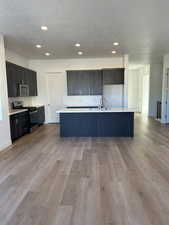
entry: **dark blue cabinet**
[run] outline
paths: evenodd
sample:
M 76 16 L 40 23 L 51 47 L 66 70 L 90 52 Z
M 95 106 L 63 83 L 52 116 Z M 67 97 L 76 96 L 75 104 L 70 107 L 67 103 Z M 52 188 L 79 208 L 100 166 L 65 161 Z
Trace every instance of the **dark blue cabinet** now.
M 77 71 L 79 70 L 75 70 L 73 71 L 67 71 L 67 86 L 68 94 L 69 96 L 76 95 L 102 95 L 103 89 L 102 75 L 101 70 L 83 70 Z
M 114 68 L 110 69 L 104 69 L 102 70 L 103 78 L 103 84 L 106 85 L 111 85 L 115 84 L 116 85 L 120 84 L 124 84 L 124 68 Z
M 134 124 L 134 113 L 126 112 L 117 112 L 112 113 L 98 113 L 97 118 L 98 129 L 97 130 L 97 135 L 101 137 L 106 137 L 115 136 L 119 137 L 120 136 L 125 137 L 129 136 L 131 137 L 133 136 Z
M 37 108 L 38 112 L 38 124 L 40 125 L 44 124 L 45 120 L 45 110 L 44 106 L 39 107 Z
M 95 136 L 97 131 L 97 122 L 95 113 L 90 114 L 86 113 L 61 113 L 60 116 L 60 135 L 64 137 L 74 136 L 79 137 Z
M 92 112 L 94 113 L 60 113 L 60 136 L 63 137 L 110 137 L 114 136 L 115 137 L 133 137 L 134 135 L 134 113 L 132 112 L 106 112 L 96 113 Z
M 10 123 L 11 133 L 11 137 L 12 141 L 16 140 L 17 139 L 25 134 L 29 132 L 29 119 L 28 112 L 20 112 L 22 113 L 18 113 L 10 116 Z
M 24 84 L 28 85 L 29 89 L 29 96 L 36 96 L 38 95 L 37 88 L 37 77 L 36 72 L 31 70 L 17 65 L 10 62 L 6 62 L 7 83 L 8 89 L 8 97 L 18 97 L 19 95 L 19 86 L 20 84 Z

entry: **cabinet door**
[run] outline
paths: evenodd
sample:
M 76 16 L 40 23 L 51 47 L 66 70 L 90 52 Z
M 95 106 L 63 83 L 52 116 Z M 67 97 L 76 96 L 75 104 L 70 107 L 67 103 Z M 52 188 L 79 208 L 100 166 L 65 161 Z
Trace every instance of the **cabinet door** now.
M 15 82 L 14 69 L 12 66 L 13 65 L 7 62 L 6 65 L 7 82 L 8 90 L 8 97 L 16 97 L 17 95 L 17 87 Z
M 103 87 L 102 74 L 100 70 L 92 70 L 94 71 L 90 71 L 90 95 L 102 95 L 103 91 Z
M 79 83 L 77 75 L 74 71 L 67 71 L 67 92 L 68 96 L 77 95 L 79 95 L 79 86 L 78 88 Z
M 68 95 L 89 95 L 90 93 L 90 88 L 89 75 L 87 71 L 67 71 L 67 85 Z
M 79 71 L 79 75 L 78 73 L 79 79 L 79 87 L 80 95 L 90 95 L 90 87 L 91 89 L 90 80 L 90 71 L 85 70 L 83 71 Z
M 29 71 L 31 70 L 24 68 L 23 69 L 23 83 L 27 85 L 30 85 L 30 73 L 29 75 L 30 72 Z
M 16 115 L 11 115 L 10 118 L 10 122 L 11 136 L 12 141 L 13 141 L 18 138 L 18 131 L 17 126 L 18 128 L 17 124 L 18 126 L 18 121 Z
M 38 121 L 39 125 L 43 124 L 45 121 L 45 111 L 44 106 L 40 107 L 38 109 Z
M 37 76 L 35 71 L 33 71 L 29 70 L 29 96 L 37 96 L 38 92 L 37 94 Z
M 11 137 L 12 141 L 13 141 L 27 133 L 28 133 L 29 129 L 29 119 L 28 112 L 21 112 L 23 113 L 18 113 L 14 115 L 11 115 L 10 117 L 10 121 Z
M 29 85 L 29 96 L 37 96 L 37 77 L 36 72 L 28 69 L 24 68 L 24 83 Z
M 22 71 L 19 66 L 16 65 L 8 62 L 6 64 L 7 79 L 8 91 L 8 97 L 15 97 L 19 96 L 19 85 L 22 81 L 23 77 L 21 76 L 23 75 Z
M 95 70 L 82 70 L 80 71 L 67 71 L 67 81 L 68 95 L 98 95 L 102 94 L 102 76 L 101 71 Z
M 103 76 L 103 84 L 107 85 L 116 84 L 124 84 L 124 68 L 115 68 L 113 69 L 104 69 L 102 70 Z
M 97 135 L 97 113 L 61 113 L 60 116 L 60 135 L 63 137 L 87 137 L 91 136 L 92 137 L 96 137 Z
M 133 137 L 134 125 L 133 120 L 134 122 L 134 113 L 128 112 L 124 112 L 118 113 L 113 112 L 115 113 L 98 113 L 97 116 L 97 128 L 98 136 L 103 137 L 113 137 L 111 136 L 118 137 Z
M 24 112 L 16 114 L 18 115 L 19 126 L 18 124 L 18 136 L 20 137 L 27 133 L 28 133 L 29 127 L 29 119 L 28 112 Z
M 12 63 L 8 62 L 6 62 L 7 81 L 8 87 L 8 97 L 18 97 L 19 95 L 19 84 L 25 83 L 24 82 L 24 72 L 23 67 L 21 67 Z
M 30 97 L 31 96 L 37 96 L 37 81 L 36 72 L 25 68 L 14 64 L 9 62 L 6 62 L 7 79 L 8 89 L 8 96 L 11 97 L 15 97 L 19 96 L 19 84 L 28 84 L 29 86 Z

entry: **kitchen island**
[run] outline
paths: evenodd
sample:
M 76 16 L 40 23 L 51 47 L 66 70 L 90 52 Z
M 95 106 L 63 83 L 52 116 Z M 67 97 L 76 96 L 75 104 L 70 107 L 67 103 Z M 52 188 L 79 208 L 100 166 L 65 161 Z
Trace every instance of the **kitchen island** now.
M 122 108 L 101 109 L 93 108 L 77 108 L 69 109 L 65 108 L 65 109 L 58 111 L 60 115 L 60 136 L 63 137 L 134 137 L 134 109 Z

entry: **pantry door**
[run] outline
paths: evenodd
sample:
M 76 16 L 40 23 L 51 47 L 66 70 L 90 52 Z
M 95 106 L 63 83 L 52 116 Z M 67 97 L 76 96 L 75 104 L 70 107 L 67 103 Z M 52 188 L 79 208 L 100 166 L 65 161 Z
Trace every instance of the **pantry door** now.
M 48 105 L 47 104 L 48 110 L 48 123 L 59 123 L 59 113 L 55 112 L 58 110 L 63 108 L 63 97 L 66 93 L 67 89 L 66 80 L 66 74 L 63 72 L 57 72 L 55 73 L 51 73 L 47 75 L 47 79 Z

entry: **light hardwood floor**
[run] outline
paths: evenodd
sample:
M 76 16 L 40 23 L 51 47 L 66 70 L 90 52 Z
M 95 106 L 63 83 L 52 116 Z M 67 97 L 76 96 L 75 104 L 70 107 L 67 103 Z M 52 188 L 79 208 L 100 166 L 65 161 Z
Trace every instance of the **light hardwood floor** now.
M 54 125 L 46 125 L 42 127 L 37 131 L 24 137 L 16 142 L 10 150 L 0 153 L 0 225 L 169 225 L 169 127 L 151 119 L 147 120 L 137 115 L 135 121 L 135 136 L 133 139 L 129 138 L 60 138 L 58 126 Z

